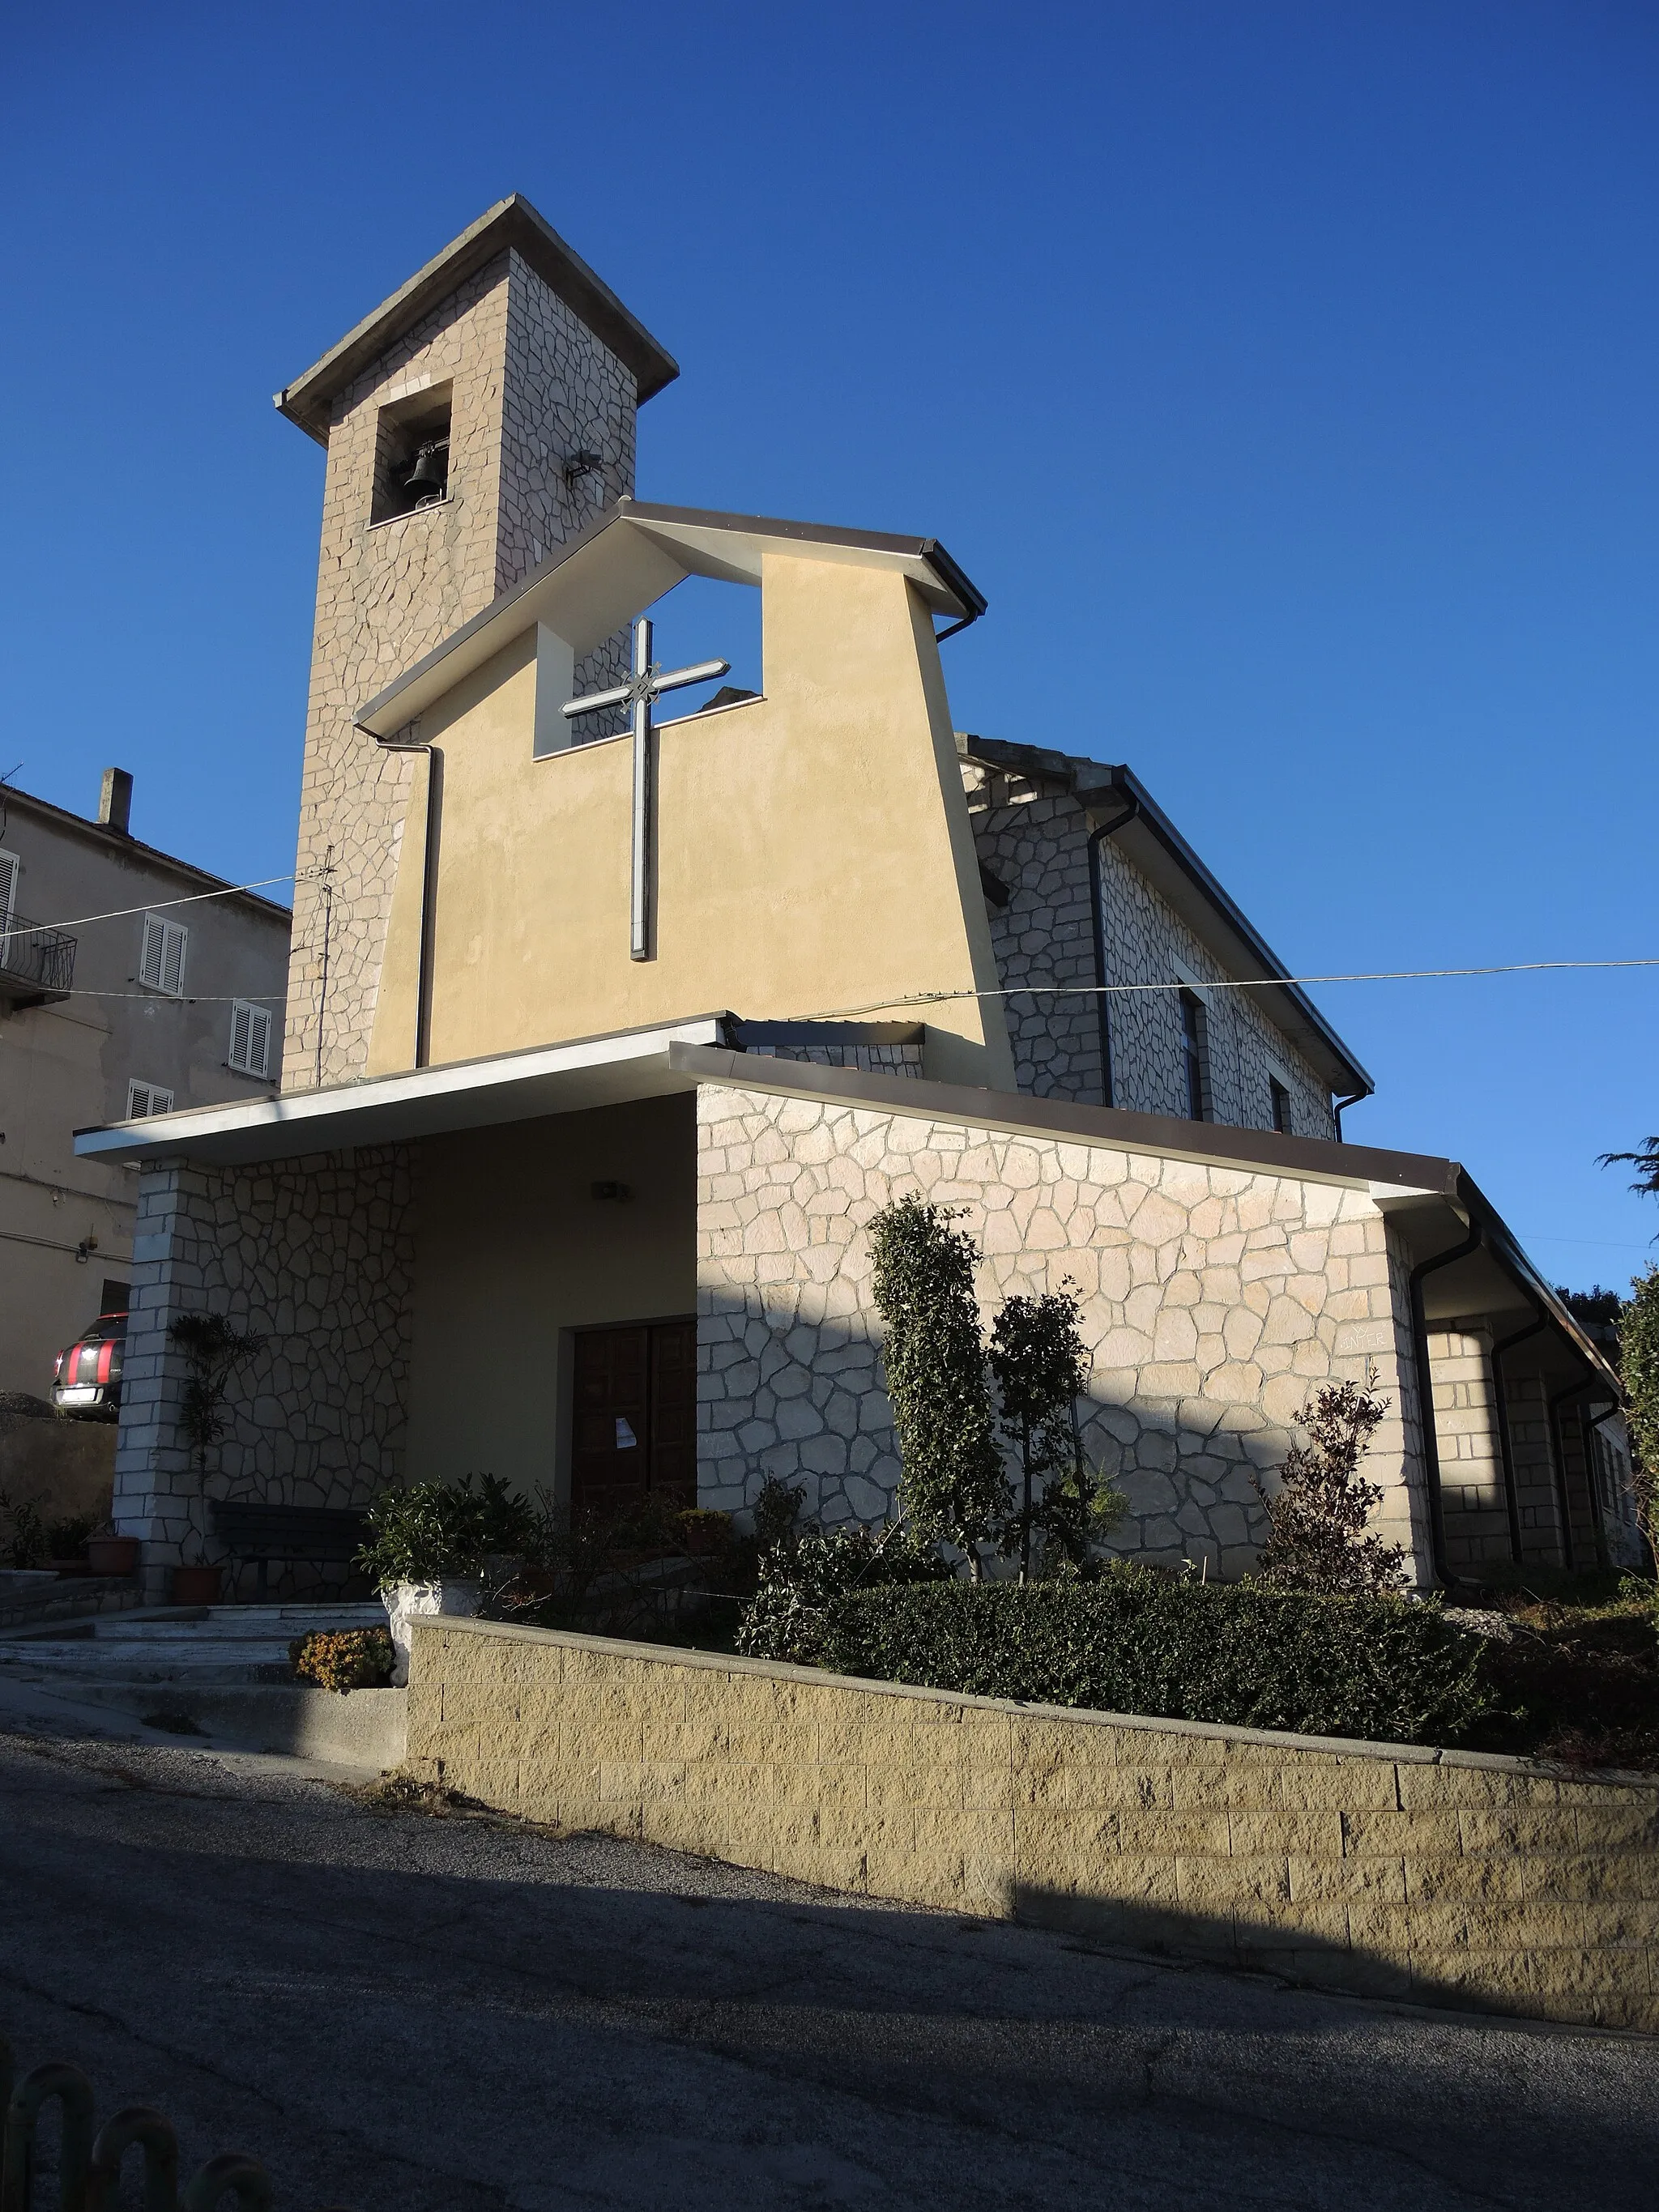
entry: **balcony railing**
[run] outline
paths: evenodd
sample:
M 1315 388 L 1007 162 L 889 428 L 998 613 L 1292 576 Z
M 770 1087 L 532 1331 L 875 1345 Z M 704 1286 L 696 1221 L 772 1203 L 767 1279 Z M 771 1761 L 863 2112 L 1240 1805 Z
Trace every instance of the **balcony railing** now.
M 15 912 L 0 922 L 0 998 L 16 1007 L 66 995 L 71 988 L 76 950 L 76 938 L 61 930 L 35 924 Z

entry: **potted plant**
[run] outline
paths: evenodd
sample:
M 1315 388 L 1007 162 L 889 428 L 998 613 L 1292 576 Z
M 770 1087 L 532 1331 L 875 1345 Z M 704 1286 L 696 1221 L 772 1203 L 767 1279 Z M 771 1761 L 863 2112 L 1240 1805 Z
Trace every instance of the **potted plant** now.
M 484 1600 L 486 1561 L 523 1553 L 534 1519 L 528 1506 L 494 1476 L 469 1477 L 459 1485 L 420 1484 L 381 1492 L 367 1510 L 370 1534 L 355 1562 L 373 1577 L 388 1615 L 394 1654 L 392 1681 L 399 1687 L 408 1683 L 410 1619 L 441 1614 L 476 1616 Z
M 88 1539 L 87 1554 L 88 1573 L 99 1577 L 126 1577 L 136 1571 L 139 1563 L 140 1541 L 137 1538 L 116 1534 L 109 1522 Z
M 46 1531 L 48 1565 L 61 1576 L 82 1577 L 91 1572 L 88 1555 L 94 1524 L 88 1516 L 69 1516 L 49 1523 Z
M 229 1427 L 224 1411 L 231 1378 L 264 1348 L 266 1338 L 254 1332 L 237 1329 L 223 1315 L 188 1313 L 179 1316 L 169 1326 L 168 1337 L 183 1355 L 189 1368 L 180 1407 L 180 1422 L 191 1447 L 198 1469 L 197 1498 L 205 1502 L 210 1451 Z M 222 1568 L 205 1560 L 205 1532 L 195 1527 L 195 1499 L 191 1500 L 191 1535 L 198 1559 L 175 1566 L 171 1578 L 173 1604 L 213 1606 L 221 1596 Z
M 713 1557 L 725 1553 L 732 1540 L 732 1517 L 729 1513 L 714 1509 L 688 1508 L 677 1516 L 682 1541 L 687 1553 L 693 1557 Z

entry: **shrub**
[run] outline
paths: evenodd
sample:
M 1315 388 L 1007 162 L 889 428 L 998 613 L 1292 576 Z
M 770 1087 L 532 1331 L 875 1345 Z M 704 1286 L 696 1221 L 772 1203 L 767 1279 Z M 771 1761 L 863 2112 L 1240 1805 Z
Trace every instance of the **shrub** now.
M 384 1686 L 391 1681 L 394 1651 L 388 1628 L 374 1627 L 338 1631 L 313 1631 L 289 1644 L 289 1656 L 295 1679 L 343 1695 L 358 1687 Z
M 489 1556 L 517 1553 L 535 1540 L 537 1523 L 532 1507 L 496 1477 L 469 1475 L 459 1485 L 420 1484 L 381 1491 L 367 1510 L 370 1535 L 354 1561 L 382 1589 L 400 1582 L 425 1583 L 452 1577 L 477 1578 Z
M 870 1231 L 874 1259 L 872 1297 L 886 1326 L 884 1359 L 901 1465 L 901 1498 L 906 1518 L 925 1538 L 945 1540 L 963 1553 L 976 1581 L 984 1571 L 981 1547 L 997 1540 L 1012 1501 L 995 1437 L 973 1274 L 981 1254 L 970 1236 L 951 1226 L 956 1214 L 912 1194 L 893 1202 L 875 1216 Z
M 1622 1308 L 1618 1324 L 1623 1375 L 1628 1398 L 1628 1421 L 1634 1455 L 1633 1483 L 1638 1522 L 1649 1551 L 1650 1564 L 1659 1563 L 1659 1266 L 1632 1279 L 1631 1300 Z
M 47 1532 L 35 1500 L 14 1500 L 8 1493 L 0 1490 L 0 1559 L 13 1570 L 34 1571 L 43 1567 L 48 1556 Z
M 748 1656 L 817 1663 L 833 1605 L 847 1594 L 872 1587 L 951 1579 L 951 1568 L 912 1538 L 901 1523 L 892 1523 L 878 1532 L 858 1523 L 806 1533 L 792 1544 L 777 1544 L 762 1556 L 758 1586 L 737 1633 L 738 1650 Z
M 84 1558 L 95 1525 L 91 1516 L 72 1515 L 48 1523 L 46 1531 L 48 1555 L 53 1560 L 68 1561 Z
M 1136 1564 L 1117 1564 L 1097 1582 L 860 1589 L 831 1598 L 813 1649 L 817 1663 L 842 1673 L 1030 1702 L 1367 1740 L 1437 1743 L 1458 1741 L 1487 1709 L 1478 1642 L 1444 1620 L 1438 1607 L 1391 1598 L 1322 1598 L 1250 1583 L 1234 1585 L 1181 1582 Z
M 1399 1589 L 1403 1581 L 1403 1549 L 1365 1533 L 1366 1522 L 1383 1498 L 1382 1486 L 1364 1480 L 1358 1471 L 1389 1401 L 1376 1394 L 1376 1370 L 1370 1368 L 1364 1386 L 1350 1382 L 1326 1384 L 1304 1403 L 1295 1418 L 1308 1440 L 1291 1448 L 1280 1471 L 1281 1488 L 1271 1495 L 1256 1485 L 1267 1512 L 1272 1534 L 1258 1563 L 1261 1578 L 1285 1589 L 1328 1595 L 1376 1595 Z

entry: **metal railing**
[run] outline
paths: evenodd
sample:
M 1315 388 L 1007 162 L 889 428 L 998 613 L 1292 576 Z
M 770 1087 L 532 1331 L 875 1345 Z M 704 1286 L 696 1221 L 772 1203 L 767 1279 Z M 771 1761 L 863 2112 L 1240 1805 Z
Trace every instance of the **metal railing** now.
M 72 983 L 77 941 L 72 934 L 52 927 L 38 925 L 15 913 L 0 918 L 0 982 L 12 995 L 21 990 L 30 994 L 51 995 L 68 993 Z
M 239 2212 L 270 2212 L 274 2187 L 264 2166 L 240 2153 L 225 2154 L 207 2161 L 179 2192 L 178 2143 L 174 2130 L 164 2116 L 149 2106 L 130 2106 L 114 2114 L 94 2136 L 94 2094 L 81 2069 L 64 2062 L 43 2063 L 13 2087 L 14 2061 L 10 2045 L 0 2037 L 0 2096 L 4 2105 L 3 2153 L 0 2156 L 0 2212 L 30 2212 L 35 2178 L 35 2137 L 41 2110 L 56 2099 L 61 2110 L 57 2199 L 60 2212 L 116 2212 L 121 2196 L 121 2170 L 125 2154 L 137 2147 L 142 2156 L 143 2212 L 214 2212 L 226 2195 L 233 2197 Z

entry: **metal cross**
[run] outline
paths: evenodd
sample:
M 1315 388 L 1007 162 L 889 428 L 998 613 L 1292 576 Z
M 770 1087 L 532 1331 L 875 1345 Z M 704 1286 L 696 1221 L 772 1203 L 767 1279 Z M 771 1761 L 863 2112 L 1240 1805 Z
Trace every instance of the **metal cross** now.
M 561 708 L 567 719 L 615 707 L 627 707 L 632 714 L 633 780 L 631 842 L 630 958 L 641 962 L 651 957 L 651 885 L 654 819 L 652 708 L 665 692 L 726 675 L 730 663 L 719 659 L 668 672 L 652 663 L 653 623 L 644 617 L 634 623 L 633 674 L 628 683 L 597 695 L 570 700 Z

